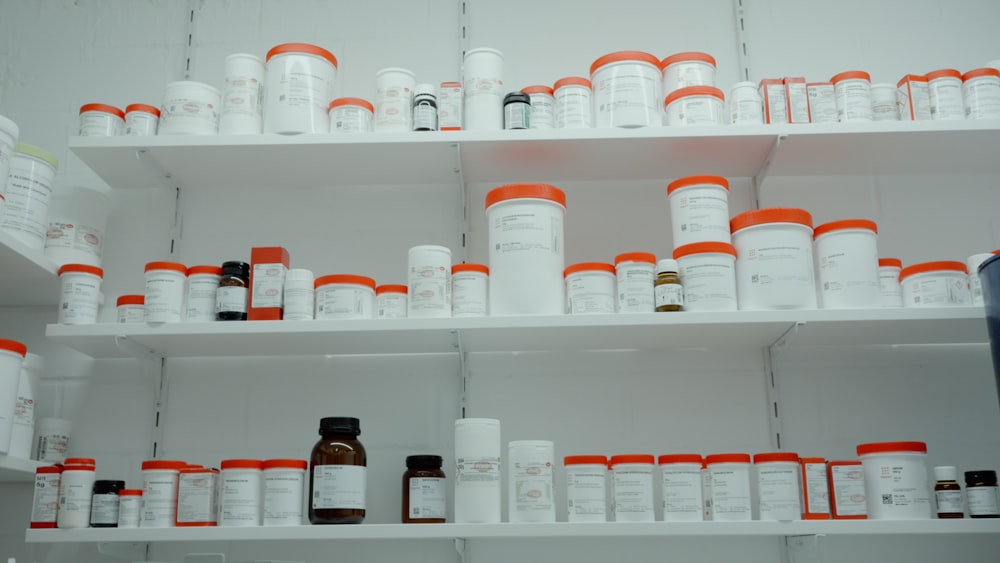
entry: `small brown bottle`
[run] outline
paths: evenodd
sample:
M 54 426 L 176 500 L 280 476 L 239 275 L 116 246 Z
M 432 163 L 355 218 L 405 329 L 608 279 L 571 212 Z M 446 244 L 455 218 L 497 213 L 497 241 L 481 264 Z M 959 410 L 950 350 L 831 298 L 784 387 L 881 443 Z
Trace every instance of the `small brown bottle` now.
M 216 295 L 216 319 L 220 321 L 247 321 L 247 304 L 249 284 L 249 264 L 238 261 L 227 261 L 222 264 L 222 275 L 220 279 L 218 291 Z
M 657 276 L 654 283 L 655 312 L 666 312 L 681 311 L 683 307 L 683 290 L 676 260 L 670 259 L 660 259 L 657 264 Z
M 965 472 L 966 490 L 968 498 L 969 513 L 971 518 L 1000 518 L 1000 496 L 998 496 L 998 483 L 996 471 L 990 470 Z
M 406 458 L 407 471 L 403 474 L 402 485 L 402 515 L 401 522 L 406 523 L 444 523 L 446 519 L 446 504 L 445 475 L 441 468 L 442 464 L 442 457 L 435 455 L 413 455 Z
M 310 460 L 309 506 L 309 519 L 312 524 L 358 524 L 364 520 L 366 505 L 366 451 L 357 437 L 360 433 L 359 419 L 350 417 L 329 417 L 321 419 L 319 433 L 322 437 L 313 447 Z
M 937 518 L 942 519 L 949 519 L 964 518 L 964 506 L 961 488 L 957 480 L 958 475 L 957 468 L 953 466 L 939 466 L 932 468 L 935 479 L 934 495 L 937 509 Z

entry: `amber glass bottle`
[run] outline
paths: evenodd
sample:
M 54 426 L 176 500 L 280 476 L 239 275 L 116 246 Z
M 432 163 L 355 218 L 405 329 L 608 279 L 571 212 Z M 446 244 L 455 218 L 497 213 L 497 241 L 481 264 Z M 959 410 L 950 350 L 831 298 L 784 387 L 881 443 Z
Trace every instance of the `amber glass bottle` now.
M 319 431 L 321 438 L 313 447 L 310 460 L 309 519 L 312 524 L 356 524 L 364 521 L 366 504 L 366 453 L 364 447 L 357 438 L 361 431 L 358 418 L 342 417 L 328 417 L 321 419 Z
M 958 476 L 957 468 L 953 466 L 938 466 L 933 468 L 933 472 L 935 479 L 934 493 L 937 510 L 937 518 L 942 519 L 964 518 L 964 503 L 961 488 L 957 480 Z
M 402 511 L 401 522 L 406 523 L 444 523 L 446 519 L 446 505 L 445 474 L 442 470 L 442 457 L 435 455 L 413 455 L 406 458 L 407 471 L 403 474 L 402 487 Z
M 249 264 L 238 261 L 227 261 L 222 264 L 222 273 L 216 298 L 216 319 L 222 321 L 247 321 L 247 315 L 249 280 Z

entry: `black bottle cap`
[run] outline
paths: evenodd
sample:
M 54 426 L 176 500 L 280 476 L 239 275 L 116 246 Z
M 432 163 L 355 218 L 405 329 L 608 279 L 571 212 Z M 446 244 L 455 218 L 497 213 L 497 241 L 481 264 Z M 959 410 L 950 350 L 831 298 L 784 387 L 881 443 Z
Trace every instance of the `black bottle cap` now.
M 248 263 L 240 261 L 227 261 L 222 264 L 222 276 L 228 275 L 248 276 L 250 268 Z
M 125 488 L 125 481 L 119 480 L 95 480 L 93 488 L 93 494 L 116 494 L 121 490 Z
M 356 436 L 360 434 L 360 424 L 358 418 L 350 417 L 326 417 L 321 419 L 319 431 L 319 435 L 332 434 L 350 434 Z
M 504 97 L 503 104 L 513 103 L 518 102 L 530 104 L 530 96 L 519 91 L 509 93 Z
M 425 467 L 429 467 L 440 468 L 443 462 L 443 457 L 436 455 L 411 455 L 406 458 L 406 468 Z
M 982 470 L 980 471 L 969 471 L 965 472 L 965 479 L 967 483 L 973 483 L 980 482 L 993 483 L 997 482 L 997 473 L 993 470 Z

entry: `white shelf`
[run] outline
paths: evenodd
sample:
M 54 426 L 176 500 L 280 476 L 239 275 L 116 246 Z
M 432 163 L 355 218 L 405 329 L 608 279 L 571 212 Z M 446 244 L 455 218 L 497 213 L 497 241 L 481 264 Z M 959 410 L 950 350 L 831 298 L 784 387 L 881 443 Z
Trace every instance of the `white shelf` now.
M 290 189 L 348 185 L 495 183 L 562 180 L 667 179 L 694 174 L 712 173 L 730 177 L 758 176 L 774 151 L 767 172 L 769 176 L 936 173 L 1000 173 L 1000 159 L 995 158 L 995 147 L 1000 145 L 1000 121 L 960 121 L 952 122 L 898 122 L 886 123 L 676 127 L 670 128 L 489 131 L 460 131 L 456 132 L 222 136 L 71 137 L 69 148 L 114 189 L 151 187 L 164 184 L 195 189 L 280 187 Z
M 770 522 L 761 521 L 741 522 L 558 523 L 526 524 L 370 524 L 335 526 L 298 526 L 288 527 L 117 529 L 29 529 L 26 534 L 26 543 L 164 542 L 221 541 L 342 540 L 435 540 L 460 538 L 469 539 L 581 538 L 668 537 L 773 537 L 807 535 L 843 536 L 870 535 L 1000 534 L 1000 520 L 954 520 L 869 521 L 865 520 Z
M 36 306 L 58 304 L 59 298 L 58 265 L 41 252 L 29 248 L 21 241 L 13 237 L 6 231 L 0 229 L 0 303 L 0 307 L 11 306 Z
M 697 312 L 560 316 L 319 321 L 284 321 L 142 324 L 48 325 L 46 336 L 94 358 L 130 357 L 127 349 L 117 342 L 123 338 L 166 357 L 217 357 L 236 356 L 455 353 L 461 348 L 467 352 L 613 350 L 734 347 L 739 348 L 762 348 L 791 333 L 785 340 L 792 345 L 826 345 L 959 344 L 988 342 L 983 308 L 841 310 Z
M 39 467 L 51 464 L 42 462 L 9 456 L 5 454 L 0 454 L 0 482 L 29 482 L 34 480 L 35 470 Z

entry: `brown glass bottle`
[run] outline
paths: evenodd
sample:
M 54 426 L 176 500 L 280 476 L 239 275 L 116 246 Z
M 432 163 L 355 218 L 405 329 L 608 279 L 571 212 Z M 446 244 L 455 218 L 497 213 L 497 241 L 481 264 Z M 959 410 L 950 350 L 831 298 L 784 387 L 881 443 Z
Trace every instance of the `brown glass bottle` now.
M 937 511 L 937 518 L 942 519 L 949 519 L 964 518 L 964 506 L 961 489 L 957 479 L 957 468 L 953 466 L 938 466 L 933 468 L 935 480 L 934 494 Z
M 990 470 L 965 472 L 966 489 L 970 518 L 1000 518 L 1000 497 L 998 497 L 998 483 L 996 471 Z
M 238 261 L 227 261 L 222 264 L 222 273 L 216 298 L 216 319 L 220 321 L 247 321 L 247 303 L 249 284 L 249 264 Z
M 683 310 L 683 287 L 678 272 L 677 262 L 672 259 L 660 259 L 657 264 L 657 276 L 654 281 L 655 312 L 674 312 Z
M 312 524 L 357 524 L 363 522 L 365 515 L 366 451 L 357 437 L 360 433 L 359 419 L 350 417 L 329 417 L 321 419 L 319 431 L 321 438 L 313 447 L 310 460 L 309 505 L 309 519 Z
M 402 511 L 401 522 L 406 523 L 445 523 L 446 517 L 445 474 L 441 468 L 442 464 L 442 457 L 435 455 L 415 455 L 406 457 L 407 471 L 403 474 L 402 485 Z

